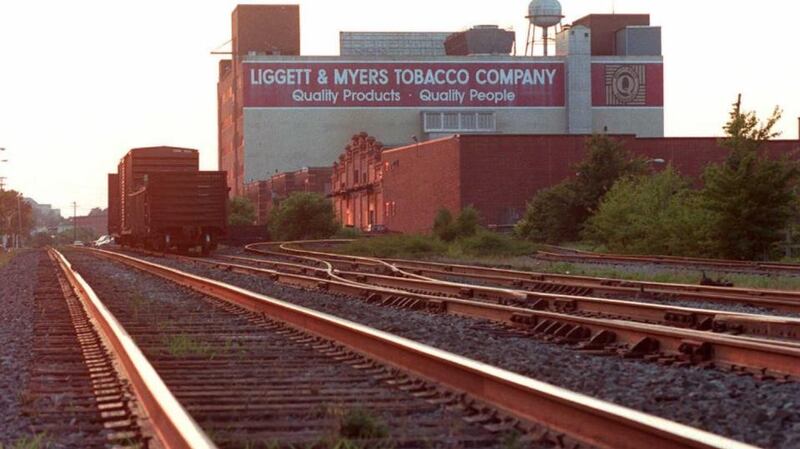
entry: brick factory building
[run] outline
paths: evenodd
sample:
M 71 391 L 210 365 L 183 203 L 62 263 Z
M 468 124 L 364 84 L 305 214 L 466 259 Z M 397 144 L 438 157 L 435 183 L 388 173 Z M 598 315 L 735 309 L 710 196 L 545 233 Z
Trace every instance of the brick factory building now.
M 331 193 L 331 176 L 333 169 L 329 167 L 307 167 L 294 172 L 278 173 L 266 180 L 252 182 L 245 185 L 245 196 L 250 199 L 256 208 L 257 224 L 266 224 L 271 210 L 279 206 L 281 201 L 296 192 L 311 192 L 326 196 Z
M 340 56 L 300 56 L 300 7 L 277 5 L 240 5 L 232 13 L 232 59 L 220 61 L 218 89 L 219 169 L 227 171 L 232 196 L 245 194 L 245 184 L 263 180 L 263 174 L 294 171 L 306 166 L 329 166 L 353 133 L 365 128 L 380 136 L 389 147 L 409 144 L 415 138 L 422 142 L 450 135 L 511 134 L 582 135 L 598 132 L 661 138 L 664 128 L 663 91 L 663 64 L 660 27 L 650 26 L 649 15 L 591 15 L 561 27 L 555 37 L 554 56 L 514 56 L 514 33 L 494 26 L 479 26 L 463 32 L 399 33 L 372 33 L 344 32 L 340 34 Z
M 393 231 L 408 233 L 430 231 L 437 210 L 445 207 L 455 214 L 470 204 L 478 209 L 485 225 L 512 225 L 520 219 L 529 200 L 541 189 L 552 186 L 576 174 L 572 167 L 584 157 L 589 136 L 501 135 L 456 135 L 387 150 L 374 138 L 363 134 L 354 136 L 334 167 L 332 196 L 336 213 L 344 225 L 364 229 L 370 224 L 381 224 Z M 698 177 L 707 164 L 724 160 L 728 150 L 720 146 L 718 138 L 640 138 L 630 135 L 610 136 L 634 154 L 653 161 L 662 159 L 684 175 Z M 800 140 L 778 140 L 767 143 L 767 152 L 776 155 L 800 154 Z

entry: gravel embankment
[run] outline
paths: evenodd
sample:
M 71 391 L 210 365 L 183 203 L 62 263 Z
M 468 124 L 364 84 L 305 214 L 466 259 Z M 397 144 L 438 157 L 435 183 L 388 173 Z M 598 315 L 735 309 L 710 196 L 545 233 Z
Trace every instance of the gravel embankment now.
M 28 436 L 29 419 L 21 414 L 22 396 L 28 377 L 28 367 L 32 347 L 33 293 L 37 281 L 36 274 L 40 257 L 46 257 L 42 251 L 33 251 L 18 254 L 6 265 L 0 268 L 0 446 L 13 444 L 17 439 Z
M 764 382 L 715 370 L 667 367 L 651 363 L 614 357 L 601 357 L 584 355 L 561 346 L 519 336 L 505 335 L 493 324 L 485 321 L 392 309 L 316 292 L 303 291 L 278 285 L 268 279 L 216 270 L 193 264 L 158 258 L 147 258 L 152 261 L 225 282 L 371 326 L 566 388 L 765 448 L 787 449 L 800 447 L 800 383 Z

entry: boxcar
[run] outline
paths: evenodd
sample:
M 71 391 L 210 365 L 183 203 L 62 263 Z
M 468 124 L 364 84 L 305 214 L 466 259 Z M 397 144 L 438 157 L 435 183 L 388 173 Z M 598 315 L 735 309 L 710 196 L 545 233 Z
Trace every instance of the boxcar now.
M 119 236 L 120 234 L 121 219 L 120 202 L 121 202 L 120 193 L 119 177 L 117 173 L 108 174 L 108 235 L 115 236 Z
M 163 146 L 159 147 L 137 148 L 129 151 L 121 160 L 118 166 L 121 222 L 120 229 L 120 235 L 131 234 L 131 209 L 127 201 L 131 195 L 143 187 L 145 176 L 153 173 L 166 172 L 197 172 L 199 168 L 199 154 L 197 150 L 184 148 Z
M 227 233 L 227 203 L 228 189 L 224 172 L 199 172 L 199 155 L 197 150 L 165 146 L 132 149 L 119 162 L 116 174 L 108 174 L 109 210 L 109 232 L 119 244 L 126 246 L 140 246 L 163 250 L 174 248 L 181 250 L 199 246 L 204 253 L 216 248 L 218 239 Z

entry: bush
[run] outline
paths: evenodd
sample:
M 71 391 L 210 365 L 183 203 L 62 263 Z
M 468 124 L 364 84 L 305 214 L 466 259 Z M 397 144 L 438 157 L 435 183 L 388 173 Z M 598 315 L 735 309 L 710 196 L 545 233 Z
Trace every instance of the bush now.
M 469 206 L 461 210 L 455 224 L 456 233 L 459 238 L 474 236 L 480 228 L 479 226 L 480 218 L 479 212 L 473 206 Z
M 564 181 L 557 185 L 540 191 L 529 203 L 523 218 L 514 229 L 518 237 L 540 242 L 555 244 L 577 239 L 584 223 L 592 214 L 602 198 L 619 178 L 643 173 L 646 165 L 642 159 L 635 158 L 618 142 L 604 135 L 594 135 L 586 142 L 586 154 L 581 162 L 573 167 L 578 176 Z
M 438 211 L 434 221 L 432 231 L 434 235 L 443 241 L 447 242 L 451 242 L 459 238 L 468 237 L 474 235 L 480 228 L 479 224 L 480 218 L 479 212 L 472 206 L 468 206 L 462 210 L 454 222 L 451 212 L 447 209 L 443 208 Z
M 299 192 L 291 195 L 276 208 L 271 211 L 269 219 L 269 227 L 272 237 L 277 240 L 300 240 L 329 238 L 339 230 L 339 226 L 336 220 L 331 202 L 319 194 L 307 192 Z
M 244 197 L 235 197 L 229 201 L 229 209 L 228 224 L 236 226 L 245 225 L 251 225 L 255 223 L 256 219 L 256 214 L 255 207 L 249 198 Z
M 697 192 L 690 190 L 688 180 L 680 176 L 671 166 L 657 175 L 626 178 L 617 182 L 604 198 L 595 215 L 588 220 L 583 234 L 585 238 L 605 247 L 607 251 L 623 253 L 641 253 L 674 255 L 703 256 L 708 254 L 713 244 L 708 223 L 711 219 L 710 213 L 703 208 Z
M 515 225 L 514 232 L 517 237 L 537 242 L 556 244 L 567 240 L 571 240 L 578 234 L 580 225 L 578 215 L 575 210 L 575 193 L 570 183 L 564 182 L 553 187 L 542 190 L 529 202 L 523 218 Z
M 447 208 L 442 208 L 437 211 L 434 221 L 432 229 L 433 234 L 442 240 L 448 242 L 453 240 L 457 237 L 457 233 L 451 212 Z

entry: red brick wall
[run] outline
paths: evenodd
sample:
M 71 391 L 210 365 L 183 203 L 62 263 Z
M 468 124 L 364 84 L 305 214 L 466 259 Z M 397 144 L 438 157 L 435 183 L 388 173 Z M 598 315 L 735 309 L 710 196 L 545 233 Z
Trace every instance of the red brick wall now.
M 485 224 L 507 224 L 516 222 L 525 210 L 526 204 L 538 190 L 551 186 L 574 174 L 572 166 L 583 157 L 587 137 L 562 135 L 554 136 L 461 136 L 461 207 L 472 205 L 480 211 Z
M 581 25 L 591 29 L 591 55 L 616 55 L 616 32 L 621 29 L 627 26 L 648 26 L 650 23 L 650 18 L 648 14 L 592 14 L 577 20 L 573 24 L 573 26 Z
M 397 203 L 394 212 L 389 207 L 389 216 L 385 222 L 390 230 L 409 233 L 429 231 L 436 213 L 442 206 L 455 214 L 468 205 L 476 206 L 483 218 L 483 224 L 513 224 L 525 209 L 527 202 L 541 189 L 552 186 L 575 174 L 573 166 L 583 158 L 587 136 L 555 135 L 472 135 L 447 138 L 386 151 L 382 155 L 385 171 L 382 183 L 385 203 Z M 651 159 L 663 159 L 685 175 L 699 178 L 707 164 L 724 160 L 727 150 L 719 146 L 717 138 L 663 138 L 637 139 L 632 136 L 611 136 L 621 141 L 630 152 Z M 800 140 L 770 141 L 767 151 L 776 156 L 795 152 L 795 157 L 800 156 Z M 655 170 L 667 165 L 651 163 Z
M 459 154 L 459 140 L 455 136 L 382 152 L 382 157 L 384 170 L 383 183 L 384 202 L 390 205 L 384 214 L 388 230 L 407 233 L 426 232 L 431 229 L 436 212 L 443 207 L 454 213 L 460 212 L 461 203 L 461 186 Z
M 92 215 L 75 217 L 74 219 L 78 228 L 90 229 L 99 236 L 106 235 L 108 231 L 108 215 L 107 211 L 103 211 L 103 213 Z
M 728 153 L 727 149 L 719 146 L 719 138 L 637 138 L 627 143 L 626 148 L 635 153 L 651 159 L 664 159 L 667 163 L 671 163 L 682 175 L 699 178 L 708 164 L 722 162 Z M 771 156 L 778 157 L 785 155 L 790 155 L 794 152 L 800 151 L 800 141 L 794 140 L 775 140 L 768 143 L 765 149 Z
M 218 169 L 227 172 L 227 184 L 231 187 L 230 196 L 242 195 L 239 188 L 240 180 L 237 174 L 237 155 L 236 150 L 238 143 L 235 126 L 238 118 L 243 111 L 236 106 L 236 94 L 231 60 L 220 61 L 219 70 L 219 80 L 217 86 L 218 120 Z
M 235 55 L 245 56 L 251 51 L 270 54 L 295 55 L 300 55 L 300 14 L 298 5 L 237 5 L 232 14 L 232 48 Z

